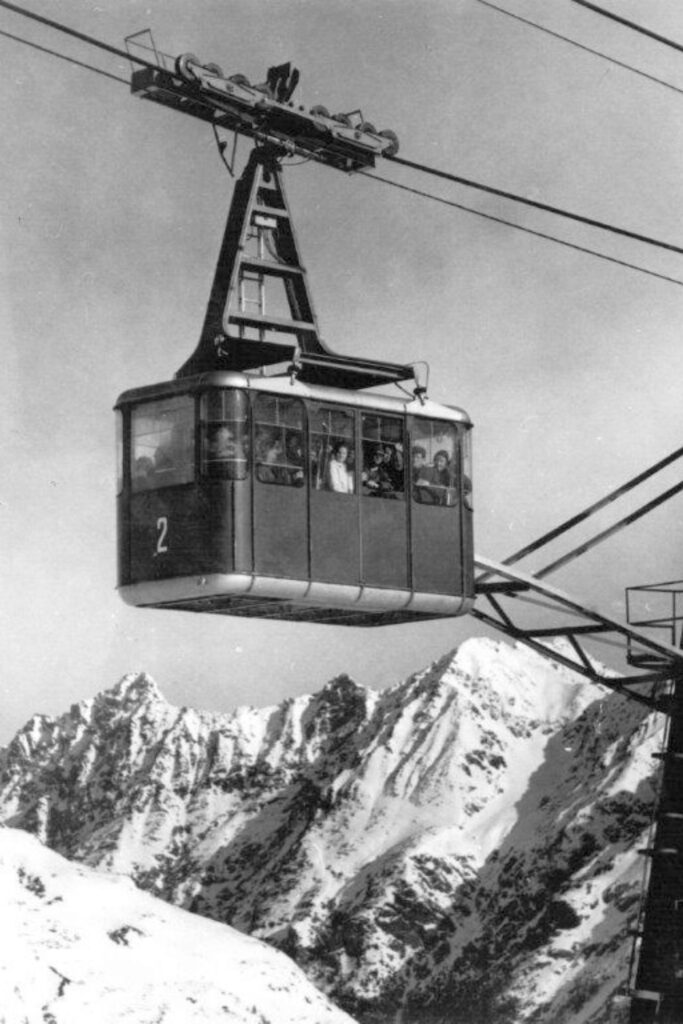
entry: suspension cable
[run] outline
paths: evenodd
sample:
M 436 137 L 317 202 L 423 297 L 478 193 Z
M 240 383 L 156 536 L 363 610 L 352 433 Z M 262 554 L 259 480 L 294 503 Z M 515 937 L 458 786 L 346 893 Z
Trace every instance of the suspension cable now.
M 683 52 L 683 46 L 668 38 L 643 27 L 621 16 L 600 7 L 586 0 L 572 0 L 572 2 L 625 26 L 634 30 L 639 33 L 651 38 L 680 52 Z
M 566 241 L 557 237 L 472 208 L 452 200 L 436 196 L 413 187 L 388 179 L 376 174 L 362 171 L 363 176 L 408 192 L 463 211 L 493 222 L 514 228 L 525 233 L 553 242 L 560 245 L 642 273 L 683 287 L 683 280 L 659 273 L 621 259 L 604 254 L 590 248 Z
M 48 48 L 3 30 L 0 30 L 0 35 L 12 40 L 26 45 L 47 54 L 75 65 L 81 68 L 89 70 L 127 86 L 131 85 L 128 80 L 97 67 L 68 56 L 59 52 Z
M 533 574 L 535 578 L 540 579 L 560 568 L 603 541 L 609 538 L 683 490 L 683 481 L 672 487 L 597 535 Z
M 539 549 L 610 504 L 669 465 L 683 456 L 683 447 L 681 447 L 626 482 L 580 512 L 528 545 L 502 561 L 504 565 L 511 565 Z M 488 574 L 483 574 L 478 578 L 478 582 L 482 581 Z
M 487 185 L 413 161 L 393 155 L 385 157 L 391 162 L 474 189 L 509 200 L 590 226 L 683 255 L 683 248 L 630 230 L 625 229 L 554 206 Z M 0 0 L 0 7 L 9 10 L 115 55 L 156 71 L 157 66 L 153 63 L 51 19 L 27 10 L 7 0 Z M 679 284 L 679 281 L 624 263 L 625 265 Z M 619 263 L 621 262 L 592 251 L 593 255 Z M 584 0 L 573 0 L 591 8 L 595 5 L 584 4 Z M 581 248 L 562 241 L 561 243 L 579 249 Z M 557 243 L 561 240 L 553 238 Z
M 683 95 L 683 89 L 679 88 L 671 83 L 646 72 L 631 65 L 561 34 L 522 16 L 498 6 L 488 0 L 476 0 L 480 4 L 505 15 L 525 25 L 538 30 L 552 37 L 565 42 L 579 49 L 592 55 L 597 56 L 619 67 Z
M 682 254 L 683 248 L 669 243 L 578 214 L 506 191 L 479 183 L 463 177 L 396 156 L 391 156 L 386 158 L 394 163 L 468 187 L 507 199 L 590 226 L 599 228 L 615 234 Z
M 158 66 L 140 57 L 130 54 L 126 51 L 46 17 L 30 11 L 6 0 L 0 0 L 0 6 L 35 21 L 110 53 L 146 67 L 154 69 Z

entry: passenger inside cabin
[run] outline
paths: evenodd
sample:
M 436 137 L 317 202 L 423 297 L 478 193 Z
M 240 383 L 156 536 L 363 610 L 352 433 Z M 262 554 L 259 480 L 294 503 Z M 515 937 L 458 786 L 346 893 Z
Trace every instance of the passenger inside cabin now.
M 390 457 L 388 466 L 389 470 L 389 474 L 392 481 L 393 489 L 396 493 L 402 493 L 404 489 L 404 459 L 402 444 L 398 443 L 393 447 L 390 446 Z
M 212 439 L 209 443 L 209 449 L 211 458 L 216 459 L 234 459 L 238 457 L 238 447 L 231 429 L 225 425 L 221 425 L 215 432 Z
M 432 481 L 434 485 L 445 488 L 449 486 L 451 481 L 450 458 L 448 452 L 444 450 L 440 450 L 436 454 L 434 458 L 432 473 Z
M 262 482 L 277 483 L 286 483 L 284 465 L 284 448 L 282 440 L 279 436 L 267 432 L 258 437 L 256 443 L 257 447 L 258 477 Z
M 187 473 L 191 471 L 194 461 L 194 437 L 193 430 L 183 423 L 174 423 L 171 427 L 159 431 L 160 442 L 154 453 L 155 471 L 161 476 L 160 483 L 168 483 L 181 482 Z
M 362 478 L 364 493 L 372 496 L 385 497 L 394 493 L 394 486 L 387 461 L 385 448 L 381 445 L 377 445 L 372 449 L 363 471 Z
M 134 490 L 140 490 L 147 489 L 153 486 L 154 482 L 155 465 L 153 459 L 147 456 L 140 456 L 135 461 L 133 468 L 133 486 Z
M 412 449 L 412 478 L 414 483 L 419 483 L 424 475 L 424 471 L 426 467 L 427 453 L 425 448 L 419 445 L 414 445 Z
M 226 424 L 222 424 L 215 429 L 208 443 L 208 460 L 210 467 L 219 470 L 220 474 L 234 479 L 242 476 L 245 460 L 245 454 L 243 445 L 235 436 L 233 429 Z
M 354 479 L 353 474 L 348 465 L 349 447 L 344 440 L 336 442 L 333 446 L 330 460 L 327 467 L 326 484 L 327 489 L 339 493 L 354 493 Z
M 450 456 L 446 450 L 441 449 L 435 453 L 432 467 L 424 466 L 418 470 L 415 480 L 415 495 L 417 500 L 423 503 L 430 504 L 449 505 L 454 503 L 453 478 Z
M 156 448 L 154 459 L 154 468 L 156 472 L 167 472 L 175 468 L 175 461 L 171 450 L 170 445 L 163 444 Z
M 287 435 L 286 446 L 286 453 L 288 481 L 292 486 L 303 486 L 305 481 L 303 467 L 303 460 L 304 458 L 302 437 L 300 431 L 292 431 Z

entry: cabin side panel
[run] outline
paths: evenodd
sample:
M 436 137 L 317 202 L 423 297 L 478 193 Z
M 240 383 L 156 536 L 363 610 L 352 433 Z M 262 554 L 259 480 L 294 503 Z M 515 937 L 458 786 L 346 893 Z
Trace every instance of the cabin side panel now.
M 367 586 L 397 588 L 405 588 L 409 587 L 408 570 L 408 536 L 405 501 L 366 497 L 362 498 L 362 569 L 363 583 Z
M 449 594 L 453 595 L 463 593 L 463 566 L 461 552 L 460 518 L 456 510 L 448 508 L 420 507 L 414 505 L 412 517 L 412 537 L 413 589 L 420 592 Z
M 354 494 L 340 494 L 323 491 L 311 491 L 311 575 L 314 580 L 358 586 L 360 582 L 360 553 L 358 496 Z
M 203 488 L 193 485 L 178 490 L 170 489 L 131 495 L 129 510 L 130 564 L 130 582 L 136 582 L 233 570 L 233 518 L 231 514 L 231 484 L 211 487 L 209 493 Z

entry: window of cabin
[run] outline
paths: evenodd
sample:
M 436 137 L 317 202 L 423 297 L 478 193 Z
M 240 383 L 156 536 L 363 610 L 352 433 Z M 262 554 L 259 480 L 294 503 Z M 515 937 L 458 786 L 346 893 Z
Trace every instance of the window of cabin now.
M 372 497 L 403 499 L 405 490 L 405 471 L 403 421 L 399 418 L 373 413 L 363 413 L 362 418 L 362 457 L 363 461 L 361 477 L 363 494 Z
M 458 503 L 459 493 L 459 464 L 460 460 L 458 434 L 455 424 L 420 419 L 414 421 L 411 431 L 410 468 L 413 498 L 417 503 L 429 505 L 454 506 Z
M 237 480 L 246 478 L 248 466 L 248 399 L 245 392 L 233 389 L 213 390 L 202 395 L 200 405 L 201 433 L 201 468 L 204 475 L 216 478 Z
M 142 404 L 133 408 L 131 415 L 131 482 L 133 492 L 192 482 L 194 475 L 194 401 L 191 396 L 183 395 Z
M 115 410 L 115 432 L 116 474 L 116 491 L 117 495 L 121 493 L 123 485 L 123 417 L 120 410 Z
M 463 498 L 465 506 L 472 511 L 473 507 L 472 460 L 471 438 L 471 434 L 470 430 L 465 430 L 461 438 L 463 477 L 462 475 Z
M 259 393 L 254 403 L 254 455 L 256 478 L 263 483 L 285 486 L 302 487 L 305 482 L 304 451 L 304 406 L 299 399 Z
M 309 455 L 312 486 L 315 490 L 325 490 L 337 493 L 352 494 L 356 491 L 355 446 L 355 426 L 353 414 L 345 410 L 336 408 L 312 408 L 311 412 L 310 429 L 310 451 Z

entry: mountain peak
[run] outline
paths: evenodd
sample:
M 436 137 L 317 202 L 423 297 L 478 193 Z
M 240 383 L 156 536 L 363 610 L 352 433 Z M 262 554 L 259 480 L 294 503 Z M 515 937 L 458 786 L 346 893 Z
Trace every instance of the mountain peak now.
M 136 705 L 150 704 L 160 702 L 167 703 L 155 681 L 145 672 L 125 674 L 110 690 L 104 692 L 103 696 L 110 696 L 118 701 L 125 707 L 129 708 Z
M 344 673 L 342 673 L 330 680 L 324 687 L 322 692 L 337 692 L 344 693 L 365 692 L 366 689 L 357 683 L 351 677 Z
M 452 655 L 444 676 L 461 683 L 463 674 L 469 681 L 468 687 L 472 696 L 480 699 L 485 696 L 493 700 L 495 705 L 516 715 L 541 723 L 558 725 L 576 718 L 587 706 L 604 696 L 607 691 L 568 668 L 541 655 L 520 643 L 512 645 L 502 641 L 485 638 L 471 638 L 463 643 Z

